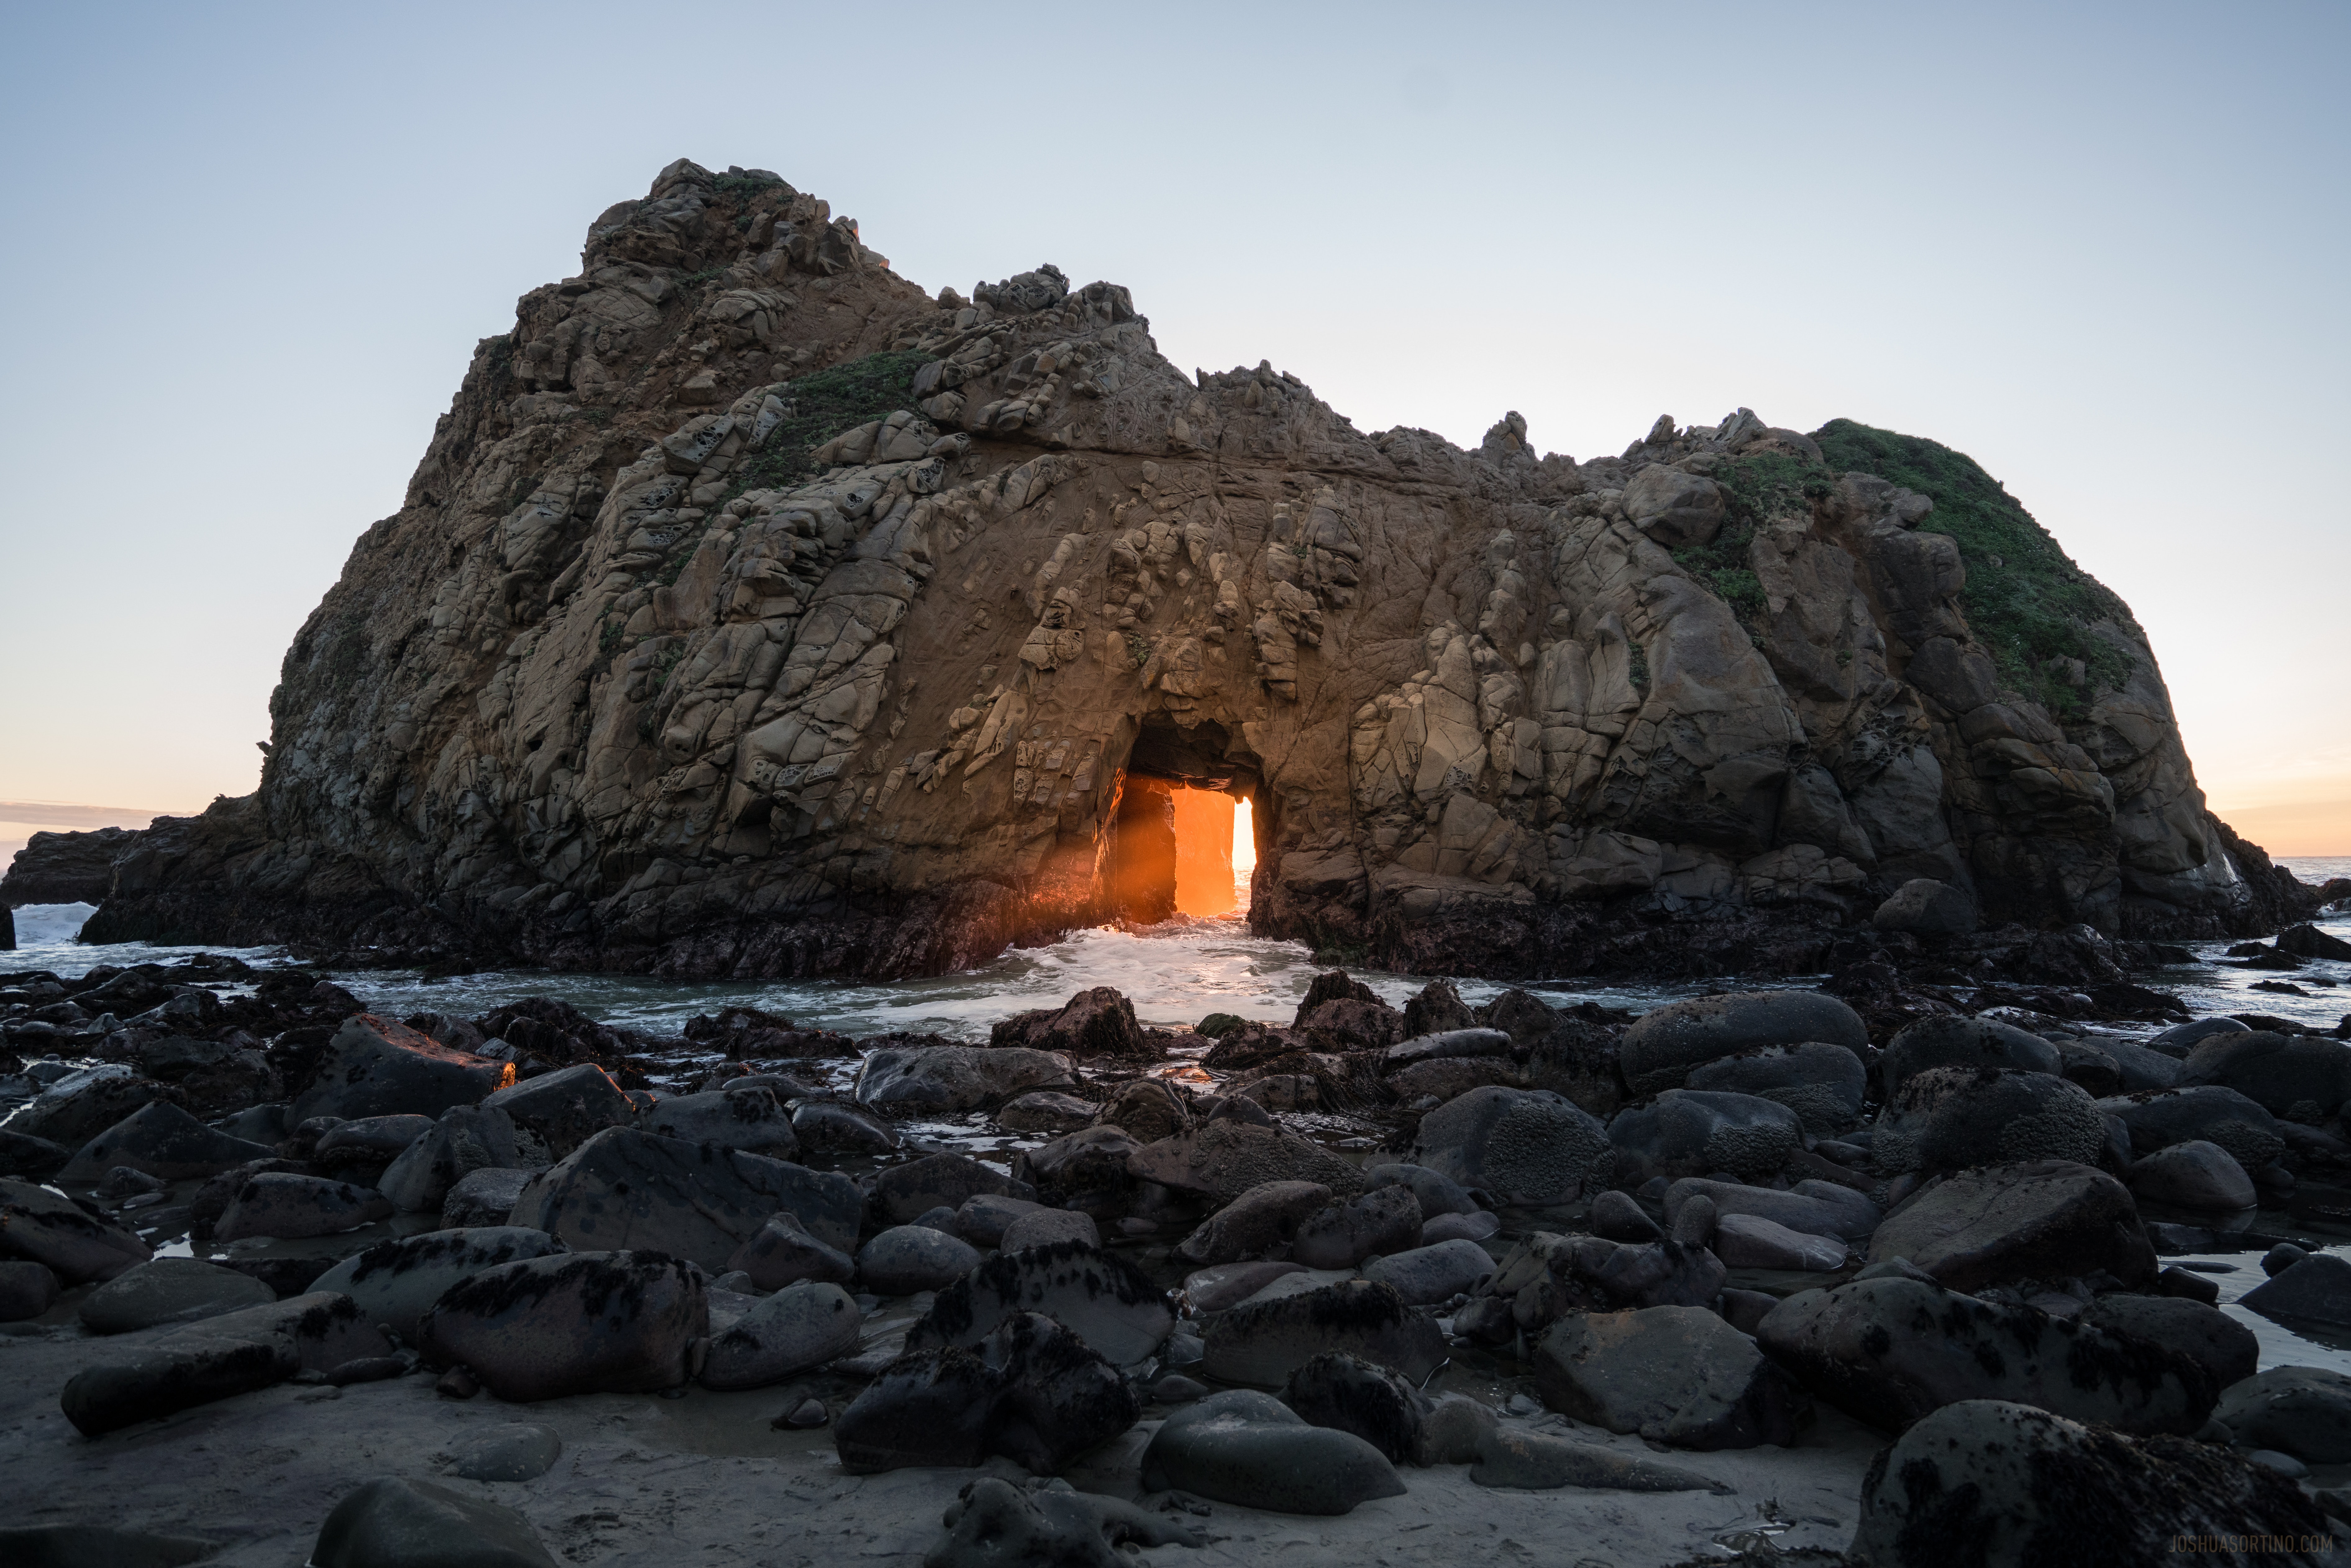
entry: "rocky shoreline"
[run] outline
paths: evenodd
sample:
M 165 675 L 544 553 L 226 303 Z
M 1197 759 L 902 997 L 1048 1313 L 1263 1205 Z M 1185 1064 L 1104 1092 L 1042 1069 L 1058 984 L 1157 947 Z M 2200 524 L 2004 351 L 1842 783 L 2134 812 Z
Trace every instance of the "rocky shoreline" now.
M 660 1038 L 538 998 L 478 1017 L 379 1017 L 316 969 L 252 969 L 232 958 L 0 977 L 0 1431 L 24 1501 L 0 1534 L 24 1560 L 341 1563 L 833 1560 L 843 1552 L 934 1564 L 1459 1561 L 1462 1553 L 1620 1564 L 1724 1560 L 1941 1565 L 1956 1531 L 1997 1562 L 2143 1563 L 2182 1536 L 2285 1539 L 2260 1561 L 2318 1561 L 2351 1536 L 2351 1377 L 2273 1364 L 2185 1254 L 2268 1247 L 2248 1308 L 2319 1333 L 2351 1331 L 2351 1265 L 2320 1249 L 2351 1213 L 2351 1015 L 2329 1033 L 2260 1014 L 2203 1018 L 2128 977 L 2132 950 L 2079 928 L 2027 935 L 1877 933 L 1813 989 L 1719 992 L 1632 1015 L 1514 988 L 1475 1009 L 1440 980 L 1395 1009 L 1340 969 L 1322 975 L 1286 1026 L 1210 1014 L 1187 1031 L 1150 1029 L 1107 987 L 1001 1020 L 986 1045 L 903 1034 L 857 1040 L 736 1007 Z M 2351 977 L 2351 946 L 2305 925 L 2231 958 L 2317 984 Z
M 1844 909 L 1662 910 L 1648 894 L 1499 914 L 1484 906 L 1444 919 L 1397 925 L 1371 945 L 1326 946 L 1316 958 L 1412 973 L 1441 972 L 1527 982 L 1833 975 L 1829 987 L 1858 998 L 1886 991 L 1899 977 L 1964 992 L 1989 981 L 2026 988 L 2108 988 L 2086 1000 L 2050 1004 L 2058 1016 L 2160 1019 L 2148 1001 L 2114 989 L 2137 972 L 2190 961 L 2186 950 L 2166 941 L 2111 937 L 2088 925 L 2053 930 L 2011 924 L 1980 930 L 1972 901 L 1952 884 L 1919 877 L 1905 883 L 1864 919 Z M 84 942 L 280 946 L 306 964 L 339 970 L 415 968 L 436 977 L 506 967 L 589 973 L 653 972 L 672 980 L 855 976 L 879 979 L 971 968 L 996 956 L 1025 933 L 1003 918 L 1002 901 L 968 891 L 929 902 L 894 898 L 806 924 L 750 919 L 656 949 L 618 950 L 601 942 L 546 941 L 521 928 L 503 933 L 368 896 L 349 903 L 340 919 L 319 922 L 308 907 L 243 904 L 225 914 L 209 893 L 188 904 L 150 893 L 127 915 L 110 904 L 120 870 L 137 883 L 157 849 L 209 820 L 162 819 L 149 831 L 38 834 L 0 879 L 0 899 L 11 904 L 82 902 L 99 905 L 80 934 Z M 2351 898 L 2351 879 L 2313 886 L 2231 835 L 2236 862 L 2246 869 L 2247 909 L 2233 933 L 2265 937 Z M 1255 935 L 1289 936 L 1279 877 L 1260 870 L 1249 918 Z M 250 802 L 224 802 L 214 812 L 251 810 Z M 1975 1005 L 2026 1005 L 2014 997 Z

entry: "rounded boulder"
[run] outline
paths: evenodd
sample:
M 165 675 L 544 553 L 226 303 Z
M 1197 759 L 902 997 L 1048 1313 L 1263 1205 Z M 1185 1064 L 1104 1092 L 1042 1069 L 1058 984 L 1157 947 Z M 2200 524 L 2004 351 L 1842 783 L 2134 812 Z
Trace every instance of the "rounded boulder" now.
M 1418 1126 L 1414 1161 L 1468 1188 L 1483 1188 L 1505 1203 L 1532 1205 L 1565 1203 L 1612 1185 L 1617 1155 L 1602 1123 L 1562 1096 L 1545 1091 L 1524 1091 L 1489 1085 L 1470 1090 L 1426 1114 Z
M 1813 991 L 1771 990 L 1733 993 L 1689 998 L 1652 1010 L 1626 1028 L 1620 1048 L 1620 1065 L 1627 1085 L 1636 1096 L 1682 1086 L 1692 1069 L 1748 1049 L 1816 1041 L 1843 1046 L 1859 1055 L 1869 1044 L 1866 1027 L 1853 1009 L 1833 996 Z
M 858 1255 L 859 1281 L 879 1294 L 905 1295 L 942 1289 L 966 1275 L 980 1262 L 979 1251 L 954 1236 L 920 1225 L 903 1225 L 884 1230 L 869 1241 Z
M 501 1398 L 522 1402 L 590 1392 L 643 1393 L 674 1386 L 685 1381 L 690 1345 L 708 1331 L 707 1296 L 702 1272 L 691 1263 L 663 1254 L 618 1251 L 568 1254 L 517 1261 L 485 1270 L 452 1285 L 423 1317 L 418 1329 L 418 1347 L 432 1364 L 466 1366 L 484 1386 Z
M 1750 1094 L 1676 1089 L 1661 1092 L 1651 1104 L 1621 1112 L 1609 1125 L 1608 1135 L 1616 1154 L 1614 1177 L 1635 1187 L 1660 1176 L 1669 1180 L 1722 1171 L 1759 1180 L 1779 1171 L 1802 1144 L 1803 1129 L 1799 1114 L 1785 1104 Z
M 1882 1087 L 1890 1100 L 1912 1076 L 1930 1069 L 1950 1067 L 2008 1069 L 2057 1074 L 2063 1071 L 2063 1056 L 2053 1045 L 2035 1035 L 1999 1020 L 1943 1014 L 1919 1019 L 1897 1032 L 1888 1043 L 1879 1064 Z
M 2095 1164 L 2106 1139 L 2106 1126 L 2092 1096 L 2078 1084 L 2047 1072 L 1956 1066 L 1928 1069 L 1907 1079 L 1878 1119 L 1872 1148 L 1881 1169 L 1948 1171 L 1982 1165 L 2044 1159 Z

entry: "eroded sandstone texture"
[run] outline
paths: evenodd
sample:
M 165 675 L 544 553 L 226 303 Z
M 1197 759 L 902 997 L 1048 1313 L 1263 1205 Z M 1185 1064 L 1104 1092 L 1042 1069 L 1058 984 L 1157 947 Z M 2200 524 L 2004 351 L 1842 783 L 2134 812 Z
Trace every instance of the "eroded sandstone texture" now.
M 1830 939 L 1912 878 L 1957 885 L 1986 918 L 2147 936 L 2271 925 L 2294 891 L 2205 810 L 2144 634 L 1979 468 L 1942 448 L 1840 421 L 1808 437 L 1739 412 L 1715 427 L 1658 423 L 1619 458 L 1538 457 L 1511 413 L 1472 452 L 1416 429 L 1367 435 L 1270 367 L 1187 377 L 1159 356 L 1125 289 L 1040 270 L 935 300 L 890 270 L 848 222 L 771 175 L 679 164 L 591 225 L 580 275 L 525 296 L 513 331 L 482 342 L 398 512 L 370 528 L 287 655 L 260 790 L 140 835 L 88 936 L 383 947 L 683 975 L 901 974 L 959 967 L 1061 928 L 1169 907 L 1136 868 L 1173 863 L 1165 845 L 1118 842 L 1165 824 L 1164 783 L 1246 791 L 1260 839 L 1251 922 L 1394 967 L 1491 973 L 1817 966 Z

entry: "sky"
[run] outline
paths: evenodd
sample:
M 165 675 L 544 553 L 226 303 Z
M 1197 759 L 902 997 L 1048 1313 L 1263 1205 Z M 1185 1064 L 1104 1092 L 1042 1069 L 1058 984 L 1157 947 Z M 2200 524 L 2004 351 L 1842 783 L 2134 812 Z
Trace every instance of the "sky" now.
M 2199 779 L 2217 810 L 2275 853 L 2351 854 L 2351 692 L 2342 653 L 2351 497 L 2335 467 L 2351 419 L 2345 287 L 2351 8 L 2339 5 L 1146 5 L 996 12 L 967 5 L 683 9 L 605 5 L 47 6 L 0 4 L 0 162 L 12 207 L 0 260 L 0 857 L 32 826 L 134 821 L 254 788 L 281 653 L 367 524 L 392 512 L 478 340 L 507 329 L 518 294 L 575 272 L 587 222 L 678 157 L 771 170 L 827 200 L 907 277 L 961 289 L 1043 263 L 1127 285 L 1176 364 L 1218 370 L 1270 360 L 1368 431 L 1415 424 L 1471 446 L 1506 409 L 1523 412 L 1537 446 L 1584 457 L 1622 449 L 1662 413 L 1709 423 L 1740 406 L 1802 430 L 1840 415 L 1938 440 L 1975 456 L 2138 613 L 2162 664 Z

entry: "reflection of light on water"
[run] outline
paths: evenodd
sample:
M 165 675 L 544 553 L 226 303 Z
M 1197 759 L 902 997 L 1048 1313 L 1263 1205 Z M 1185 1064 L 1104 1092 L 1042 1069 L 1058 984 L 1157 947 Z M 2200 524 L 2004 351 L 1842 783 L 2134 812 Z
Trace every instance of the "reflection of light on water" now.
M 556 997 L 605 1021 L 673 1033 L 691 1016 L 738 1003 L 859 1037 L 902 1030 L 985 1041 L 994 1022 L 1024 1009 L 1061 1005 L 1074 991 L 1107 984 L 1127 994 L 1144 1024 L 1188 1029 L 1211 1011 L 1287 1024 L 1318 970 L 1306 946 L 1254 937 L 1239 917 L 1176 921 L 1144 931 L 1092 928 L 960 974 L 886 983 L 829 981 L 667 981 L 639 976 L 494 972 L 427 983 L 412 971 L 339 972 L 336 978 L 373 1009 L 399 1016 L 427 1009 L 475 1016 L 530 996 Z M 2270 974 L 2205 964 L 2145 978 L 2180 995 L 2199 1016 L 2247 1010 L 2279 1014 L 2325 1029 L 2351 1002 L 2351 991 L 2310 985 L 2322 977 L 2351 982 L 2351 966 L 2319 960 L 2287 975 L 2314 991 L 2307 998 L 2250 990 Z M 0 967 L 78 977 L 95 966 L 162 962 L 208 949 L 263 964 L 283 959 L 271 949 L 81 946 L 74 941 L 90 905 L 27 905 L 16 911 L 19 950 L 0 955 Z M 2221 1309 L 2253 1330 L 2262 1345 L 2262 1365 L 2302 1364 L 2351 1372 L 2351 1353 L 2322 1331 L 2297 1332 L 2238 1306 L 2238 1298 L 2264 1280 L 2257 1251 L 2210 1255 L 2235 1269 L 2219 1276 Z M 1637 1011 L 1707 989 L 1709 982 L 1603 984 L 1570 981 L 1540 990 L 1554 1007 L 1587 1000 Z M 1012 1137 L 977 1115 L 963 1122 L 910 1124 L 908 1134 L 966 1148 L 998 1166 L 1042 1136 Z M 1237 802 L 1232 864 L 1244 909 L 1255 858 L 1250 804 Z M 1354 975 L 1390 1004 L 1402 1004 L 1427 978 L 1360 970 Z M 799 1074 L 845 1090 L 858 1064 L 846 1061 L 797 1064 Z M 1170 1081 L 1205 1088 L 1216 1080 L 1193 1059 L 1176 1059 L 1159 1071 Z M 2303 1221 L 2263 1214 L 2261 1228 L 2330 1240 L 2334 1233 Z M 1460 994 L 1473 1006 L 1500 993 L 1501 982 L 1458 979 Z M 2294 863 L 2305 882 L 2351 873 L 2351 862 Z M 2334 913 L 2315 922 L 2321 929 L 2351 939 L 2351 917 Z M 1809 987 L 1813 979 L 1761 977 L 1719 984 Z M 2191 944 L 2200 956 L 2219 957 L 2228 942 Z M 2144 1036 L 2153 1026 L 2105 1025 L 2108 1032 Z M 162 1248 L 164 1255 L 190 1256 L 184 1239 Z
M 1305 945 L 1255 937 L 1237 915 L 1212 919 L 1178 920 L 1144 931 L 1083 929 L 1047 946 L 1009 952 L 985 967 L 954 975 L 894 981 L 673 981 L 636 976 L 497 971 L 426 983 L 413 971 L 340 971 L 336 978 L 373 1009 L 401 1016 L 427 1009 L 475 1016 L 533 996 L 556 997 L 604 1021 L 674 1033 L 694 1014 L 738 1004 L 859 1037 L 902 1030 L 985 1041 L 994 1023 L 1018 1010 L 1061 1004 L 1076 991 L 1106 984 L 1125 992 L 1146 1024 L 1188 1029 L 1211 1011 L 1287 1024 L 1317 971 Z M 2249 989 L 2267 974 L 2206 964 L 2148 977 L 2147 982 L 2178 992 L 2198 1015 L 2258 1010 L 2327 1030 L 2351 1003 L 2351 991 L 2311 986 L 2313 978 L 2351 979 L 2351 966 L 2320 960 L 2294 975 L 2314 994 L 2302 998 Z M 20 948 L 0 957 L 0 967 L 78 976 L 95 966 L 162 962 L 207 949 L 130 944 L 84 946 L 74 941 L 90 905 L 26 905 L 16 911 Z M 1541 994 L 1556 1007 L 1586 1000 L 1637 1011 L 1707 989 L 1709 982 L 1614 983 L 1572 981 L 1541 987 Z M 1251 804 L 1244 798 L 1235 803 L 1234 873 L 1244 904 L 1255 854 Z M 1357 970 L 1357 977 L 1390 1003 L 1401 1005 L 1427 977 Z M 2308 881 L 2351 871 L 2351 863 L 2303 861 L 2294 868 Z M 1499 993 L 1500 982 L 1461 979 L 1459 991 L 1473 1006 Z M 1811 986 L 1812 977 L 1719 981 L 1732 987 Z M 2338 914 L 2318 920 L 2321 929 L 2351 938 L 2351 918 Z M 212 948 L 261 964 L 274 960 L 272 949 Z M 2204 957 L 2219 956 L 2227 942 L 2193 944 Z M 2145 1035 L 2153 1026 L 2109 1025 L 2113 1033 Z

